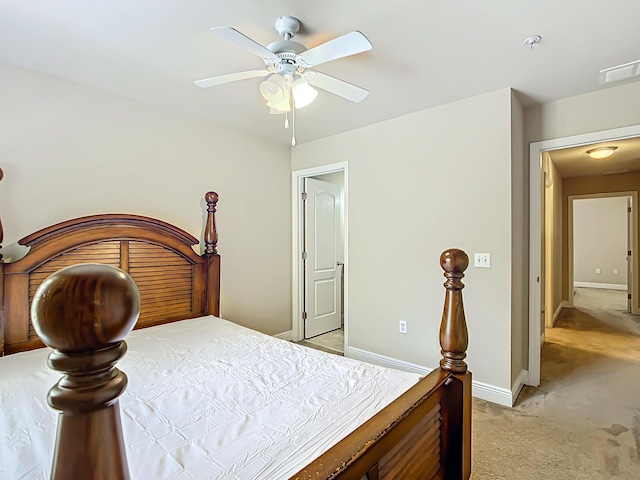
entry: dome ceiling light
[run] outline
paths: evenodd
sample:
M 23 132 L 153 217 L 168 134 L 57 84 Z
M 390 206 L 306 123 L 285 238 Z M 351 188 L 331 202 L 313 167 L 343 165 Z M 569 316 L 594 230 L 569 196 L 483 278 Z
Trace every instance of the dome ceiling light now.
M 604 159 L 610 157 L 615 151 L 619 147 L 611 146 L 605 146 L 587 150 L 587 153 L 591 158 L 598 159 Z

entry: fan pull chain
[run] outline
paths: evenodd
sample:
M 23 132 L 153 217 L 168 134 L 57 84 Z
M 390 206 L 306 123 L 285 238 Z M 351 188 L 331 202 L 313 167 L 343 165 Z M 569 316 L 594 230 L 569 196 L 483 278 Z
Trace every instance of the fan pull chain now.
M 285 120 L 284 125 L 285 129 L 288 129 L 289 127 L 288 112 L 285 112 Z
M 296 146 L 295 127 L 295 106 L 293 106 L 291 112 L 292 110 L 292 139 L 291 144 L 292 146 Z

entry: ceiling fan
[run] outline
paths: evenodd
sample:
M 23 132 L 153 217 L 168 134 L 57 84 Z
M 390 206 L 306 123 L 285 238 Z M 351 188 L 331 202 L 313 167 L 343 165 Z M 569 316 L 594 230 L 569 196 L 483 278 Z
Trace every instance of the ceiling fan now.
M 264 62 L 266 68 L 222 75 L 195 81 L 196 86 L 206 88 L 235 81 L 259 77 L 269 77 L 260 83 L 260 93 L 266 101 L 271 113 L 285 113 L 306 106 L 314 100 L 318 93 L 313 87 L 317 87 L 356 103 L 361 101 L 369 94 L 368 90 L 320 72 L 310 69 L 324 63 L 370 50 L 372 46 L 368 39 L 360 32 L 354 31 L 309 49 L 300 43 L 291 40 L 300 29 L 300 21 L 292 16 L 280 16 L 275 23 L 275 27 L 282 39 L 271 43 L 265 47 L 233 28 L 229 27 L 215 27 L 211 29 L 214 33 L 260 57 Z M 289 126 L 287 117 L 285 126 Z

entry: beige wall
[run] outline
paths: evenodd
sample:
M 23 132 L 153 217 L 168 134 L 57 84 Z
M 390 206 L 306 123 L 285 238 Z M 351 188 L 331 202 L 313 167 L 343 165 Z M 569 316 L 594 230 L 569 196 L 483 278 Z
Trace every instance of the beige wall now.
M 549 159 L 548 153 L 545 152 L 546 168 L 543 178 L 542 186 L 545 198 L 545 214 L 544 218 L 545 226 L 544 240 L 545 244 L 545 297 L 544 301 L 545 313 L 545 321 L 540 330 L 544 331 L 545 326 L 549 327 L 553 326 L 555 314 L 562 303 L 562 270 L 555 267 L 561 263 L 563 258 L 562 237 L 562 225 L 566 218 L 562 213 L 562 178 L 554 164 Z
M 0 63 L 0 88 L 3 93 L 2 112 L 0 116 L 3 180 L 0 184 L 0 208 L 5 234 L 5 246 L 40 228 L 74 217 L 92 214 L 122 212 L 152 216 L 177 225 L 199 238 L 203 228 L 204 209 L 203 194 L 210 189 L 221 194 L 218 210 L 219 250 L 222 256 L 221 312 L 224 317 L 268 333 L 277 333 L 291 329 L 290 148 L 273 146 L 212 125 L 149 107 L 56 78 Z
M 605 193 L 628 192 L 640 192 L 640 171 L 627 174 L 573 178 L 565 179 L 563 183 L 563 214 L 566 215 L 568 211 L 568 196 Z M 563 298 L 568 299 L 569 293 L 568 282 L 569 262 L 566 254 L 563 258 Z M 568 232 L 567 221 L 563 226 L 563 247 L 566 251 L 568 247 Z M 635 300 L 636 308 L 639 304 L 638 301 L 640 293 L 640 282 L 636 282 L 632 296 Z M 640 215 L 636 207 L 634 220 L 637 226 L 640 221 Z M 638 257 L 636 254 L 635 261 L 635 271 L 638 272 Z M 640 251 L 640 245 L 635 245 L 635 252 Z
M 546 140 L 640 124 L 640 81 L 616 87 L 604 88 L 594 92 L 546 103 L 526 110 L 525 115 L 525 139 L 527 147 L 530 142 Z
M 468 268 L 464 293 L 470 339 L 468 362 L 476 380 L 500 388 L 511 389 L 511 277 L 512 271 L 511 156 L 511 91 L 506 89 L 416 113 L 299 146 L 292 150 L 292 169 L 296 170 L 342 161 L 349 161 L 349 337 L 352 347 L 433 368 L 440 359 L 438 337 L 444 294 L 442 273 L 438 260 L 442 251 L 450 247 L 462 248 L 471 256 L 476 252 L 491 252 L 491 269 Z M 408 334 L 398 332 L 398 320 L 408 321 Z
M 621 285 L 626 287 L 627 283 L 627 205 L 629 196 L 616 197 L 573 199 L 573 230 L 574 282 Z
M 523 109 L 515 93 L 511 91 L 511 137 L 512 209 L 511 213 L 512 231 L 512 257 L 511 274 L 512 278 L 511 291 L 512 300 L 511 313 L 511 385 L 513 386 L 522 371 L 527 370 L 528 360 L 528 334 L 526 326 L 528 325 L 528 311 L 527 278 L 525 273 L 528 269 L 528 239 L 524 236 L 528 201 L 524 194 L 525 172 L 528 164 L 523 146 L 524 124 L 524 116 Z

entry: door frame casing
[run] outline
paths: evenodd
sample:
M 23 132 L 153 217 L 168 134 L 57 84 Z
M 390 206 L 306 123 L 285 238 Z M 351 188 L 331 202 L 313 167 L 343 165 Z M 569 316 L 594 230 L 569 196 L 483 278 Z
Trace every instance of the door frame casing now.
M 543 247 L 541 235 L 542 209 L 541 197 L 542 191 L 542 152 L 609 141 L 613 141 L 640 136 L 640 125 L 630 126 L 588 133 L 531 143 L 529 151 L 530 176 L 529 181 L 530 216 L 529 229 L 529 337 L 529 355 L 527 385 L 536 386 L 540 385 L 540 365 L 541 331 L 540 313 L 541 307 L 541 292 L 545 285 L 537 282 L 541 272 L 541 251 Z
M 304 337 L 304 321 L 302 316 L 304 301 L 304 290 L 303 283 L 304 277 L 302 255 L 304 248 L 303 225 L 303 210 L 302 193 L 304 189 L 304 179 L 321 175 L 343 171 L 343 196 L 342 200 L 343 228 L 343 262 L 345 266 L 349 266 L 348 251 L 348 163 L 345 161 L 316 167 L 292 171 L 292 296 L 292 340 L 301 341 Z M 343 267 L 343 279 L 344 337 L 344 347 L 348 346 L 348 268 Z

